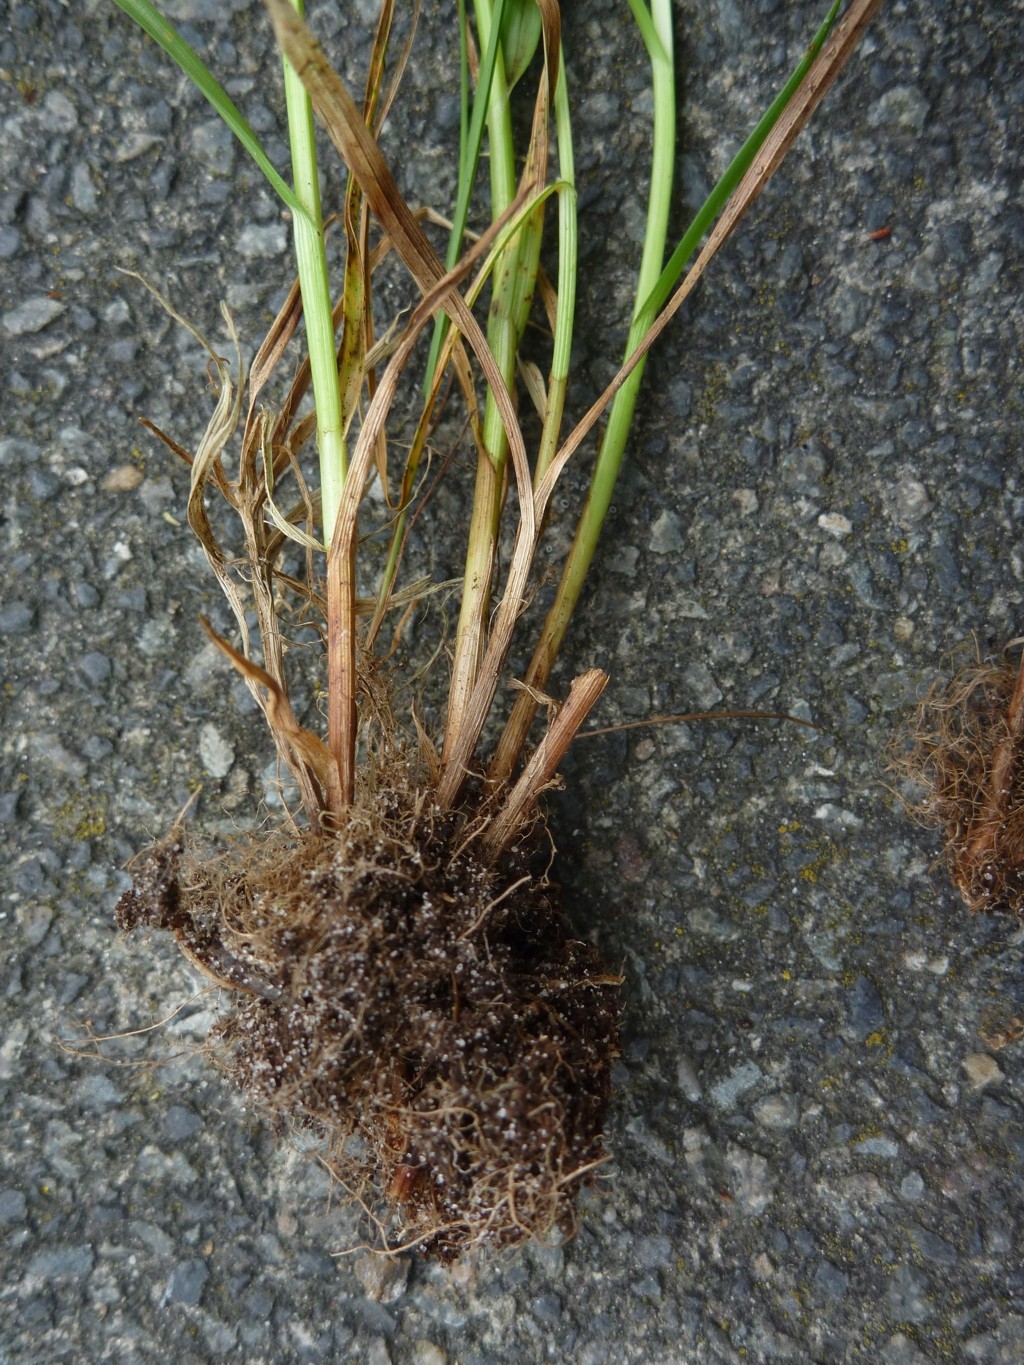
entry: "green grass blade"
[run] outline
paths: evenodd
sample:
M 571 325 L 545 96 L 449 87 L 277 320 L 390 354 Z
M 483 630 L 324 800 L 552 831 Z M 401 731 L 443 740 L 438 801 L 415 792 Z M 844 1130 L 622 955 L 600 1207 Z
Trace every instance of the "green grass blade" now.
M 303 205 L 270 161 L 252 128 L 209 69 L 192 48 L 148 0 L 113 0 L 116 4 L 168 54 L 210 103 L 254 161 L 282 201 L 298 216 L 307 217 Z
M 667 263 L 655 288 L 638 309 L 634 330 L 636 335 L 634 344 L 639 341 L 671 294 L 689 259 L 751 164 L 773 128 L 801 85 L 834 25 L 842 0 L 835 0 L 808 48 L 803 59 L 743 144 L 695 217 Z
M 500 49 L 501 27 L 506 0 L 496 0 L 484 58 L 481 65 L 467 129 L 465 114 L 469 101 L 469 75 L 466 49 L 465 6 L 460 0 L 459 13 L 461 40 L 461 73 L 462 129 L 457 197 L 445 263 L 448 270 L 454 269 L 460 255 L 469 211 L 470 200 L 479 162 L 492 87 Z M 442 314 L 435 323 L 424 383 L 424 393 L 429 392 L 441 346 L 448 328 L 448 318 Z

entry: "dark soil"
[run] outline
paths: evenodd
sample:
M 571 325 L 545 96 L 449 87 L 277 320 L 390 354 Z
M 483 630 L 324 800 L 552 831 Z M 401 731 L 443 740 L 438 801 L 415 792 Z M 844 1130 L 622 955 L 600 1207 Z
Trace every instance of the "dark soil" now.
M 577 1192 L 604 1160 L 603 1129 L 618 1038 L 619 979 L 603 970 L 593 948 L 570 937 L 545 877 L 533 875 L 523 847 L 492 868 L 473 855 L 474 830 L 463 818 L 439 815 L 428 793 L 414 799 L 380 790 L 364 794 L 340 834 L 261 834 L 217 853 L 188 848 L 180 832 L 142 855 L 116 915 L 126 932 L 141 926 L 169 931 L 190 960 L 225 990 L 227 1009 L 209 1041 L 216 1062 L 280 1124 L 312 1127 L 326 1139 L 326 1162 L 344 1188 L 366 1208 L 380 1249 L 412 1245 L 447 1262 L 472 1244 L 512 1245 L 556 1227 L 571 1233 Z

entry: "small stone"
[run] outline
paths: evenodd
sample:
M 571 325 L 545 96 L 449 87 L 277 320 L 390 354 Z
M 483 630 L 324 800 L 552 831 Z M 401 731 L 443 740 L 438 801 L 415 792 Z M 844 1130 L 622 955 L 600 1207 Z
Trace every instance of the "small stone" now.
M 50 764 L 55 770 L 74 778 L 83 778 L 88 770 L 85 762 L 66 748 L 57 736 L 51 733 L 42 732 L 29 736 L 30 750 Z
M 891 1139 L 880 1137 L 870 1137 L 857 1142 L 853 1149 L 856 1154 L 861 1155 L 875 1156 L 887 1159 L 896 1159 L 899 1155 L 899 1145 Z
M 842 538 L 851 534 L 853 529 L 852 523 L 846 517 L 836 513 L 824 513 L 818 517 L 818 527 L 837 538 Z
M 0 1190 L 0 1224 L 8 1224 L 24 1222 L 27 1210 L 27 1205 L 25 1197 L 21 1191 L 13 1189 Z
M 114 468 L 105 475 L 101 482 L 101 489 L 108 492 L 125 492 L 134 490 L 142 482 L 143 474 L 136 465 L 126 464 Z
M 47 131 L 58 133 L 72 132 L 78 125 L 78 111 L 67 95 L 57 90 L 51 90 L 46 96 L 40 109 L 40 122 Z
M 33 624 L 35 615 L 33 607 L 26 603 L 18 601 L 13 601 L 0 608 L 0 634 L 9 635 L 25 633 L 31 629 Z
M 38 332 L 45 328 L 66 311 L 67 305 L 56 299 L 42 296 L 31 298 L 4 314 L 3 325 L 10 336 L 20 336 Z
M 201 729 L 199 741 L 199 753 L 205 769 L 212 777 L 219 779 L 226 777 L 235 760 L 235 748 L 217 729 L 212 723 L 207 723 Z
M 366 1355 L 367 1365 L 392 1365 L 392 1358 L 385 1339 L 381 1337 L 376 1337 L 369 1344 Z
M 930 511 L 932 504 L 924 486 L 920 481 L 910 478 L 904 478 L 894 485 L 886 498 L 891 515 L 901 525 L 908 526 L 921 519 Z
M 759 500 L 755 491 L 749 488 L 735 489 L 732 495 L 742 516 L 751 516 L 759 510 Z
M 237 239 L 236 248 L 239 255 L 251 259 L 269 259 L 282 256 L 287 249 L 287 236 L 284 224 L 274 223 L 264 225 L 252 223 L 246 226 Z
M 844 1297 L 849 1287 L 850 1276 L 828 1261 L 824 1261 L 819 1264 L 814 1276 L 813 1283 L 818 1300 L 837 1300 Z
M 613 572 L 632 577 L 636 572 L 639 553 L 637 547 L 627 546 L 619 546 L 611 555 L 608 561 L 608 568 Z
M 198 161 L 215 174 L 225 176 L 230 175 L 234 162 L 235 142 L 233 134 L 220 119 L 211 119 L 198 124 L 193 128 L 191 136 L 192 151 Z
M 404 1295 L 410 1271 L 411 1261 L 407 1258 L 386 1259 L 373 1255 L 360 1257 L 353 1268 L 367 1298 L 375 1302 L 395 1303 Z
M 17 907 L 16 918 L 25 940 L 32 946 L 38 946 L 46 936 L 54 917 L 52 909 L 44 905 L 29 904 Z
M 689 1057 L 683 1056 L 677 1064 L 677 1083 L 684 1096 L 692 1103 L 697 1103 L 701 1097 L 701 1088 L 696 1069 L 693 1062 Z
M 28 1278 L 48 1281 L 84 1278 L 91 1272 L 95 1261 L 95 1254 L 90 1246 L 60 1246 L 46 1249 L 37 1253 L 28 1264 L 27 1273 Z
M 171 1273 L 161 1301 L 161 1306 L 177 1303 L 192 1307 L 198 1306 L 201 1300 L 204 1288 L 209 1276 L 209 1271 L 204 1259 L 194 1258 L 179 1263 Z
M 758 1102 L 753 1111 L 756 1121 L 764 1127 L 772 1129 L 787 1129 L 793 1127 L 799 1119 L 799 1104 L 795 1097 L 789 1094 L 778 1094 L 768 1096 Z
M 100 1110 L 119 1106 L 123 1101 L 123 1093 L 106 1075 L 91 1075 L 76 1084 L 73 1092 L 76 1103 L 87 1109 Z
M 426 1339 L 420 1339 L 413 1343 L 413 1352 L 412 1359 L 413 1365 L 447 1365 L 447 1354 L 439 1347 Z
M 190 1107 L 182 1105 L 173 1105 L 168 1110 L 164 1117 L 162 1126 L 164 1135 L 168 1138 L 175 1141 L 187 1139 L 202 1129 L 204 1125 L 203 1121 Z
M 927 99 L 918 87 L 907 85 L 896 85 L 887 90 L 870 108 L 867 115 L 869 126 L 883 129 L 904 128 L 920 136 L 924 130 L 930 107 Z
M 926 1191 L 925 1183 L 919 1171 L 911 1171 L 900 1183 L 900 1196 L 908 1203 L 918 1203 L 924 1198 Z
M 722 1108 L 731 1107 L 739 1097 L 757 1085 L 763 1074 L 760 1068 L 751 1060 L 736 1067 L 724 1078 L 711 1088 L 710 1097 L 715 1104 Z
M 850 1031 L 855 1039 L 863 1041 L 871 1034 L 883 1028 L 886 1022 L 883 1004 L 876 985 L 863 975 L 857 977 L 850 992 L 849 1005 Z
M 552 1293 L 535 1297 L 532 1302 L 531 1307 L 532 1317 L 548 1326 L 555 1326 L 560 1322 L 562 1314 L 562 1304 L 560 1298 Z
M 969 1083 L 972 1089 L 979 1089 L 989 1084 L 1000 1081 L 1004 1078 L 1004 1074 L 994 1059 L 986 1053 L 971 1053 L 963 1059 L 962 1065 L 967 1075 Z
M 664 509 L 653 524 L 649 541 L 649 549 L 656 554 L 669 554 L 681 552 L 686 547 L 680 518 L 674 513 Z
M 934 1263 L 949 1267 L 955 1266 L 959 1259 L 957 1251 L 952 1244 L 926 1229 L 916 1226 L 911 1226 L 910 1231 L 911 1238 L 921 1255 Z
M 723 699 L 723 694 L 707 666 L 697 660 L 689 664 L 682 674 L 682 681 L 687 694 L 691 697 L 696 705 L 703 709 L 710 709 Z
M 672 1248 L 669 1238 L 662 1234 L 645 1236 L 639 1240 L 636 1246 L 636 1251 L 640 1266 L 645 1269 L 650 1270 L 668 1266 L 672 1259 Z
M 111 675 L 112 667 L 110 659 L 100 651 L 88 651 L 79 661 L 79 666 L 90 683 L 97 687 L 108 681 Z
M 95 185 L 92 180 L 88 165 L 84 162 L 79 162 L 74 165 L 71 175 L 71 194 L 73 205 L 79 212 L 88 214 L 94 211 L 98 202 L 98 193 Z

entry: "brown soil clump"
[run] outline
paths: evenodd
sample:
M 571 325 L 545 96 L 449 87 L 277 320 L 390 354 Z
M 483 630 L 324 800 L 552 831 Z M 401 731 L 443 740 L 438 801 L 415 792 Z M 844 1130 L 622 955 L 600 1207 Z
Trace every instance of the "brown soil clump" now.
M 478 858 L 464 819 L 439 813 L 429 794 L 414 800 L 380 790 L 357 801 L 341 833 L 265 834 L 207 858 L 186 847 L 180 832 L 143 855 L 117 908 L 117 925 L 127 931 L 143 926 L 170 931 L 188 958 L 228 992 L 228 1009 L 209 1041 L 218 1064 L 274 1119 L 315 1129 L 327 1139 L 326 1164 L 371 1216 L 381 1250 L 413 1244 L 447 1262 L 473 1244 L 508 1246 L 558 1227 L 571 1232 L 577 1193 L 604 1159 L 602 1134 L 618 1037 L 619 979 L 603 971 L 592 948 L 570 938 L 545 878 L 531 876 L 523 846 L 494 868 Z
M 1010 912 L 1024 923 L 1024 657 L 1019 668 L 1006 663 L 978 663 L 961 671 L 950 683 L 933 687 L 921 702 L 910 727 L 908 751 L 893 760 L 892 770 L 924 791 L 924 797 L 908 803 L 913 814 L 927 824 L 944 828 L 946 861 L 953 881 L 971 912 Z

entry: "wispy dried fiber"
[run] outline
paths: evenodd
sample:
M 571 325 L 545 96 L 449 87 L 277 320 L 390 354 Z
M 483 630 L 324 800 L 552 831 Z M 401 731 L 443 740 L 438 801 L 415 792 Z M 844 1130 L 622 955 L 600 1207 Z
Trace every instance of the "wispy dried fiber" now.
M 908 801 L 911 812 L 925 823 L 944 829 L 946 859 L 952 879 L 971 912 L 1011 912 L 1024 922 L 1024 658 L 1018 667 L 1005 661 L 977 663 L 959 672 L 949 683 L 934 685 L 918 706 L 908 731 L 906 751 L 893 758 L 892 770 L 922 794 Z

